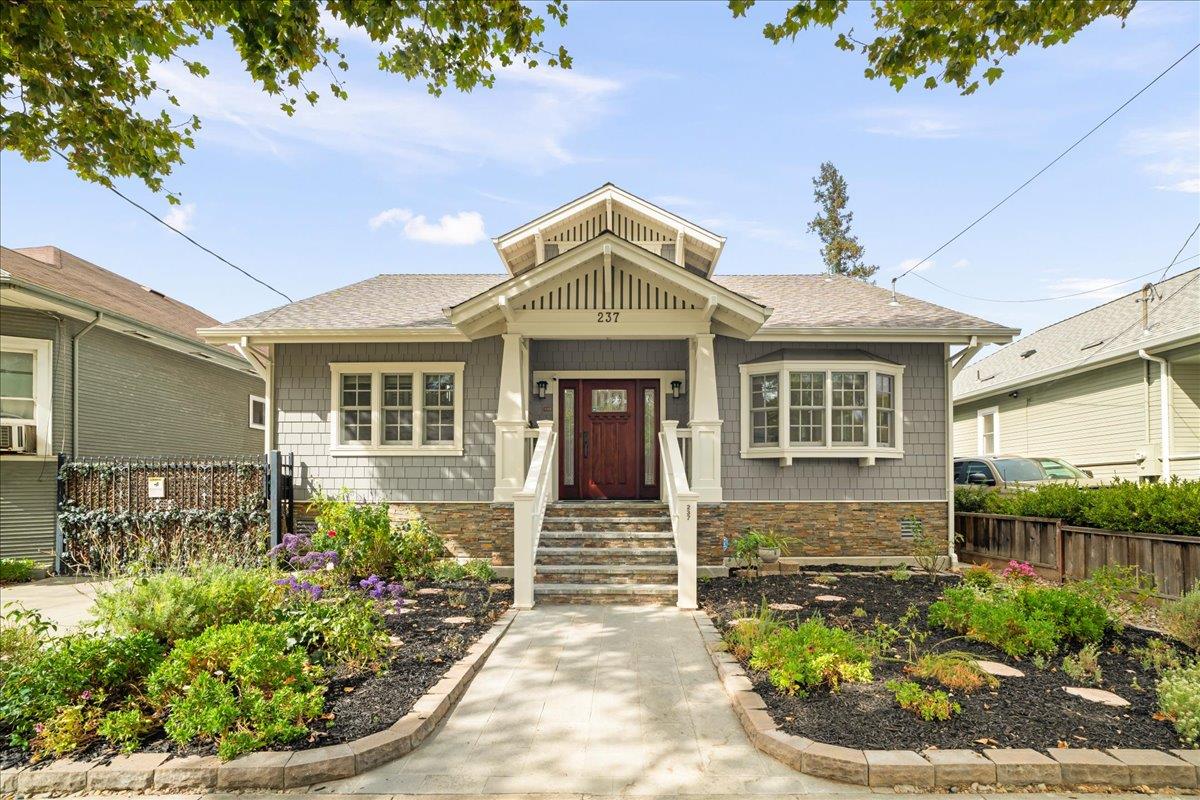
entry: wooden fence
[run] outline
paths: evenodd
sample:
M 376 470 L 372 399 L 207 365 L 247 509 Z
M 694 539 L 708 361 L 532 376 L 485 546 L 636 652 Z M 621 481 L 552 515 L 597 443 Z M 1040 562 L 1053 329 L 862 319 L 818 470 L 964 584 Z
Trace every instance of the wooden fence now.
M 1039 574 L 1060 580 L 1085 578 L 1102 566 L 1132 566 L 1155 579 L 1156 593 L 1163 598 L 1176 598 L 1200 583 L 1200 536 L 1174 536 L 1112 531 L 1066 525 L 1057 519 L 959 512 L 955 514 L 955 529 L 960 538 L 958 549 L 960 556 L 981 561 L 1023 561 L 1038 569 Z

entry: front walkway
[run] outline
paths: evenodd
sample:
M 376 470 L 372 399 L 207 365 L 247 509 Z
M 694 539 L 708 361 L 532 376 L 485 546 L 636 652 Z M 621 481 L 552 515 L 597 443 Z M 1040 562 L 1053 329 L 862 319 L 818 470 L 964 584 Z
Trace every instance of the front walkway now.
M 796 772 L 755 750 L 742 731 L 689 614 L 671 607 L 543 606 L 520 613 L 443 727 L 412 754 L 368 773 L 320 787 L 325 792 L 444 794 L 448 793 L 729 794 L 864 793 L 864 788 L 817 779 Z
M 58 634 L 66 634 L 91 618 L 91 611 L 97 589 L 107 585 L 102 582 L 91 582 L 74 578 L 59 578 L 47 578 L 29 583 L 8 585 L 0 588 L 0 613 L 6 613 L 18 606 L 28 610 L 35 610 L 56 624 Z

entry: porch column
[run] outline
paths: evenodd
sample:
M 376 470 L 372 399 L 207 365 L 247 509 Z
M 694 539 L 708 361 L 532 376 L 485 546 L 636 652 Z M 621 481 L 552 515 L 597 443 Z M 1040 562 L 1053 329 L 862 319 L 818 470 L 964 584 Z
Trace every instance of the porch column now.
M 525 362 L 522 351 L 523 343 L 520 334 L 502 333 L 503 346 L 497 415 L 494 423 L 496 432 L 495 449 L 495 482 L 493 496 L 493 502 L 512 502 L 514 493 L 522 488 L 525 478 L 525 431 L 528 425 L 525 399 L 527 378 L 525 374 Z
M 721 502 L 723 498 L 721 483 L 721 420 L 718 407 L 714 348 L 715 334 L 694 334 L 694 366 L 692 414 L 688 427 L 692 430 L 691 457 L 691 487 L 697 494 L 700 502 Z

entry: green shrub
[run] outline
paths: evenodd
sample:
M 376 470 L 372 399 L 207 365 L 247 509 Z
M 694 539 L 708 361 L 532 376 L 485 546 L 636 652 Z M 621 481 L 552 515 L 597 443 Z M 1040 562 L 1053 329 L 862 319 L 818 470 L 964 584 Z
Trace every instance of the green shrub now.
M 890 579 L 894 582 L 902 583 L 911 579 L 912 573 L 906 562 L 901 562 L 894 567 L 889 573 Z
M 0 729 L 8 733 L 10 746 L 23 748 L 29 745 L 38 725 L 46 726 L 62 709 L 80 705 L 79 718 L 86 716 L 85 707 L 99 707 L 110 698 L 122 697 L 138 689 L 145 677 L 162 660 L 163 648 L 151 635 L 142 633 L 129 636 L 97 636 L 77 634 L 53 640 L 34 656 L 16 663 L 0 685 Z M 56 723 L 57 728 L 69 729 L 71 720 L 65 718 Z
M 37 758 L 49 757 L 61 758 L 84 747 L 96 737 L 101 711 L 96 706 L 85 703 L 59 707 L 53 715 L 36 727 L 36 734 L 32 741 L 32 748 Z
M 756 645 L 772 635 L 778 630 L 784 627 L 782 620 L 764 601 L 756 615 L 751 617 L 744 617 L 734 620 L 725 631 L 724 636 L 725 641 L 733 655 L 740 659 L 748 661 Z
M 0 562 L 0 583 L 17 583 L 31 580 L 33 571 L 38 566 L 32 559 L 24 559 L 2 558 Z
M 1165 640 L 1156 638 L 1149 640 L 1145 646 L 1132 649 L 1131 654 L 1137 659 L 1144 670 L 1151 670 L 1160 674 L 1169 669 L 1176 668 L 1182 665 L 1182 660 L 1179 652 Z
M 8 676 L 21 669 L 27 662 L 40 654 L 43 646 L 57 627 L 35 610 L 28 610 L 16 605 L 0 619 L 0 687 Z
M 827 626 L 821 618 L 813 617 L 795 627 L 780 626 L 754 644 L 750 656 L 750 666 L 755 669 L 766 671 L 773 685 L 786 693 L 804 696 L 813 689 L 824 687 L 836 691 L 843 681 L 866 682 L 872 680 L 870 648 L 860 637 L 843 629 Z
M 989 589 L 995 585 L 997 581 L 996 575 L 988 567 L 979 565 L 972 565 L 967 567 L 963 570 L 962 579 L 963 583 L 967 585 L 982 589 Z
M 176 744 L 216 740 L 218 755 L 224 760 L 274 743 L 292 741 L 307 734 L 307 722 L 320 714 L 324 708 L 323 688 L 314 683 L 321 675 L 319 668 L 310 663 L 304 651 L 294 647 L 290 626 L 248 622 L 210 628 L 196 638 L 178 642 L 172 652 L 152 674 L 148 682 L 151 700 L 160 708 L 169 709 L 164 731 Z
M 156 727 L 156 721 L 135 704 L 131 704 L 121 709 L 108 712 L 99 722 L 97 732 L 112 745 L 124 752 L 132 752 L 137 749 L 142 739 Z
M 426 570 L 426 576 L 432 581 L 450 583 L 460 581 L 466 577 L 466 570 L 464 565 L 453 559 L 444 559 L 433 562 Z
M 1137 567 L 1103 565 L 1085 579 L 1072 583 L 1072 589 L 1093 599 L 1107 611 L 1111 620 L 1119 626 L 1140 612 L 1154 594 L 1154 582 L 1152 577 L 1142 574 Z
M 1084 646 L 1077 654 L 1065 656 L 1062 662 L 1063 672 L 1076 682 L 1095 685 L 1100 685 L 1103 680 L 1103 675 L 1099 660 L 1099 647 L 1093 643 Z
M 434 564 L 447 553 L 443 542 L 429 527 L 423 519 L 415 518 L 404 523 L 399 530 L 397 560 L 397 575 L 403 577 L 426 577 Z
M 1119 531 L 1193 535 L 1200 535 L 1200 481 L 1186 481 L 1175 478 L 1169 482 L 1139 483 L 1119 480 L 1101 487 L 1084 488 L 1071 483 L 1050 483 L 1012 492 L 999 492 L 960 487 L 955 490 L 956 510 L 1023 516 L 1058 518 L 1069 524 Z
M 982 688 L 995 689 L 999 684 L 998 679 L 982 670 L 971 654 L 956 652 L 938 654 L 927 654 L 905 669 L 912 675 L 927 680 L 935 680 L 945 688 L 969 694 Z
M 926 690 L 914 681 L 889 680 L 885 685 L 888 690 L 892 691 L 899 706 L 915 714 L 925 721 L 946 721 L 954 714 L 962 712 L 960 704 L 951 700 L 946 692 L 939 690 Z
M 481 559 L 473 559 L 468 561 L 464 564 L 465 574 L 468 579 L 474 580 L 483 583 L 490 583 L 496 579 L 497 573 L 490 563 Z
M 1200 745 L 1200 660 L 1194 660 L 1188 665 L 1166 670 L 1158 684 L 1159 709 L 1166 718 L 1172 721 L 1183 743 L 1188 746 Z
M 1109 614 L 1094 599 L 1069 587 L 1047 587 L 1030 584 L 1015 584 L 982 591 L 969 586 L 952 587 L 944 592 L 942 598 L 930 605 L 928 613 L 929 623 L 962 633 L 972 639 L 989 643 L 1013 657 L 1021 657 L 1033 652 L 1053 655 L 1067 639 L 1083 644 L 1098 641 L 1110 624 Z
M 97 622 L 104 628 L 117 634 L 149 633 L 161 642 L 168 644 L 197 635 L 212 625 L 246 620 L 269 621 L 276 606 L 284 597 L 284 588 L 275 584 L 277 574 L 267 569 L 249 569 L 216 563 L 204 563 L 183 572 L 173 571 L 123 581 L 98 594 L 94 612 Z
M 309 501 L 316 515 L 317 532 L 313 541 L 319 539 L 324 547 L 332 547 L 338 551 L 342 565 L 353 575 L 365 576 L 369 575 L 390 576 L 397 575 L 398 545 L 386 504 L 363 504 L 350 501 L 348 492 L 344 490 L 338 497 L 331 497 L 319 492 Z
M 383 620 L 378 603 L 360 592 L 326 593 L 321 599 L 313 600 L 307 593 L 292 593 L 275 613 L 275 621 L 287 626 L 293 639 L 321 663 L 327 666 L 353 670 L 361 669 L 377 661 L 382 654 L 386 639 Z
M 1200 586 L 1197 586 L 1177 600 L 1164 605 L 1160 612 L 1160 617 L 1166 630 L 1172 637 L 1196 651 L 1200 651 Z

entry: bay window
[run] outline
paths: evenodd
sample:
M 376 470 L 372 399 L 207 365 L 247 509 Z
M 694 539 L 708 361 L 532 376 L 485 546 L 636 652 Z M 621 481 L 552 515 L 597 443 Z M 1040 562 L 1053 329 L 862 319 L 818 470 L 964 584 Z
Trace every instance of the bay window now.
M 463 362 L 395 362 L 373 363 L 331 363 L 333 407 L 331 411 L 331 453 L 335 455 L 462 455 Z
M 875 458 L 902 458 L 901 378 L 905 367 L 862 351 L 781 351 L 741 366 L 742 458 L 778 458 L 785 464 L 796 458 L 860 458 L 864 464 L 873 463 Z

